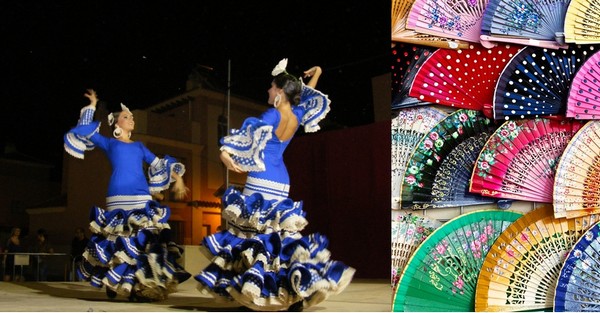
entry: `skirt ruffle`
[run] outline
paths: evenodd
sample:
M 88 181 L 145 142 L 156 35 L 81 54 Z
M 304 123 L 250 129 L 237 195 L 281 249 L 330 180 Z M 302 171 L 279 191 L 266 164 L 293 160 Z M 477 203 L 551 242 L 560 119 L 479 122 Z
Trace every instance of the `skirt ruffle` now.
M 170 240 L 170 228 L 167 222 L 171 209 L 154 201 L 149 201 L 144 209 L 124 210 L 119 209 L 107 211 L 95 206 L 90 213 L 90 228 L 93 234 L 83 255 L 85 260 L 78 269 L 78 273 L 81 278 L 90 281 L 91 285 L 99 288 L 103 286 L 124 295 L 129 295 L 133 291 L 136 295 L 153 300 L 162 300 L 167 298 L 168 294 L 176 291 L 178 284 L 186 280 L 191 276 L 176 262 L 181 256 L 183 249 Z
M 198 289 L 204 293 L 210 294 L 219 300 L 228 301 L 235 301 L 242 305 L 255 310 L 286 310 L 293 304 L 302 301 L 305 308 L 323 301 L 329 296 L 342 292 L 350 282 L 355 270 L 338 261 L 331 261 L 327 238 L 317 233 L 303 237 L 299 232 L 306 224 L 301 203 L 287 199 L 283 201 L 264 200 L 260 194 L 246 196 L 231 190 L 224 197 L 226 208 L 223 215 L 232 225 L 229 230 L 220 232 L 204 238 L 201 249 L 212 261 L 195 279 L 200 282 Z

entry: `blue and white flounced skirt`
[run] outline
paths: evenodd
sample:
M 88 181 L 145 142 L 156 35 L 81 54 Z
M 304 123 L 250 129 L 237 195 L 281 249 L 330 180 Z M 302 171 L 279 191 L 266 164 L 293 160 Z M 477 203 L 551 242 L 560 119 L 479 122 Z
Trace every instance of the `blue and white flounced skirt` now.
M 90 281 L 91 285 L 99 288 L 103 286 L 124 295 L 130 295 L 132 291 L 137 295 L 154 300 L 162 300 L 167 298 L 168 294 L 176 291 L 178 284 L 188 279 L 191 275 L 184 270 L 176 261 L 181 255 L 183 250 L 170 240 L 170 228 L 167 222 L 170 215 L 170 207 L 162 206 L 156 201 L 148 200 L 143 208 L 127 209 L 114 209 L 107 211 L 98 207 L 91 208 L 90 217 L 90 228 L 93 234 L 84 253 L 84 260 L 77 271 L 81 278 Z
M 228 223 L 229 229 L 204 238 L 201 249 L 212 262 L 194 278 L 199 282 L 198 289 L 203 293 L 207 293 L 222 301 L 234 301 L 251 309 L 272 311 L 288 309 L 290 305 L 302 301 L 305 308 L 325 300 L 329 296 L 342 292 L 350 282 L 355 270 L 337 261 L 330 260 L 330 253 L 327 249 L 328 242 L 327 238 L 317 233 L 302 237 L 300 232 L 307 224 L 301 202 L 295 202 L 288 198 L 267 200 L 259 193 L 240 192 L 231 186 L 222 198 L 225 205 L 223 217 Z

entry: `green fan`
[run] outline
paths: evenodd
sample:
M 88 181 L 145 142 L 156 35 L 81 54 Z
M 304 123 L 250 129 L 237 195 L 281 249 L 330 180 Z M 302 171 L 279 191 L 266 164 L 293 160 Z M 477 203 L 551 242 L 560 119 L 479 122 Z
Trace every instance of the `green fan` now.
M 487 253 L 499 235 L 516 220 L 521 217 L 521 213 L 499 210 L 483 210 L 469 213 L 459 216 L 449 221 L 433 232 L 416 250 L 406 266 L 398 284 L 393 303 L 393 311 L 473 311 L 477 281 L 480 270 Z

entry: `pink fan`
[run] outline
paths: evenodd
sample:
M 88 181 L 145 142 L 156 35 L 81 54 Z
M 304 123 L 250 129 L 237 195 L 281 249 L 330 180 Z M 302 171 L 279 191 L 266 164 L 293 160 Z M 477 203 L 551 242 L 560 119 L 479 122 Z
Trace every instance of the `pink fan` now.
M 568 99 L 567 100 L 567 107 L 566 116 L 578 119 L 600 119 L 600 53 L 595 53 L 587 60 L 586 60 L 576 74 L 572 81 Z
M 484 48 L 480 45 L 474 43 L 470 49 L 463 50 L 438 49 L 425 61 L 416 75 L 410 89 L 409 95 L 419 100 L 459 108 L 483 111 L 486 116 L 491 117 L 493 100 L 496 84 L 505 66 L 518 51 L 519 47 L 506 44 L 489 49 Z
M 408 17 L 407 28 L 413 29 L 417 32 L 478 43 L 480 42 L 480 33 L 483 14 L 489 0 L 416 0 L 411 9 Z
M 470 192 L 479 193 L 485 196 L 518 200 L 552 203 L 553 189 L 556 165 L 569 141 L 581 127 L 582 123 L 578 121 L 561 121 L 538 118 L 513 121 L 508 121 L 501 125 L 488 140 L 481 151 L 475 165 L 470 182 Z

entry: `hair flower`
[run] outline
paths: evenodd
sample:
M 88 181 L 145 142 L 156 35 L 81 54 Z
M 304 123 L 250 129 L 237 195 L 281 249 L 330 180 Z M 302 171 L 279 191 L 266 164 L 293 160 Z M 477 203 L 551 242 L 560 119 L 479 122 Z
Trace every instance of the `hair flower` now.
M 121 109 L 122 111 L 126 111 L 130 112 L 129 108 L 127 107 L 122 103 L 120 103 Z
M 279 62 L 272 71 L 272 76 L 276 76 L 286 71 L 287 64 L 288 60 L 289 59 L 285 58 L 280 61 Z

